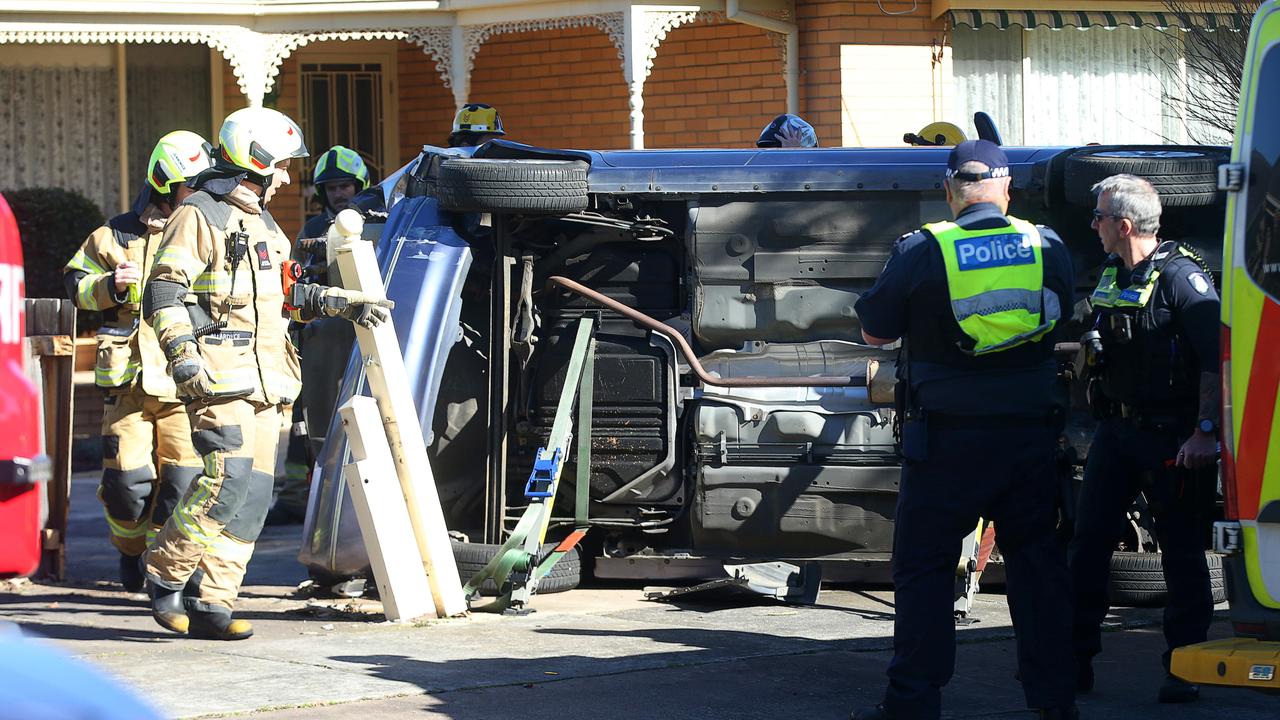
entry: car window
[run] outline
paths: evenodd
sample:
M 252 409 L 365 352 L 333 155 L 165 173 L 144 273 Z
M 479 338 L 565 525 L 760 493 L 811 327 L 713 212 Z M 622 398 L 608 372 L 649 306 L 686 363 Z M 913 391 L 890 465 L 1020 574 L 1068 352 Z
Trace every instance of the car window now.
M 1280 170 L 1277 166 L 1280 162 L 1280 94 L 1272 92 L 1259 92 L 1255 100 L 1256 104 L 1253 120 L 1253 144 L 1249 161 L 1250 167 L 1249 187 L 1247 195 L 1244 253 L 1245 267 L 1250 275 L 1272 299 L 1280 299 Z M 1257 87 L 1261 89 L 1280 87 L 1280 46 L 1272 46 L 1261 60 Z

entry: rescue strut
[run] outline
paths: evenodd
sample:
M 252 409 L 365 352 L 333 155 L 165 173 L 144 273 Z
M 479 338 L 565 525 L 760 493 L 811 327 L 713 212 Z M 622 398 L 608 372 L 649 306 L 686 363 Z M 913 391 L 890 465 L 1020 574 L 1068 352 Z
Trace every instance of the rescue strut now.
M 527 614 L 530 597 L 536 593 L 539 581 L 585 536 L 588 526 L 595 341 L 594 334 L 599 321 L 598 316 L 592 315 L 578 319 L 574 343 L 547 445 L 538 449 L 524 493 L 529 503 L 510 536 L 487 565 L 468 581 L 463 590 L 470 605 L 478 598 L 481 585 L 487 580 L 493 580 L 498 589 L 498 597 L 485 605 L 471 605 L 471 610 L 511 614 Z M 552 515 L 565 459 L 573 440 L 572 419 L 575 399 L 577 403 L 577 426 L 574 530 L 543 557 L 541 551 Z

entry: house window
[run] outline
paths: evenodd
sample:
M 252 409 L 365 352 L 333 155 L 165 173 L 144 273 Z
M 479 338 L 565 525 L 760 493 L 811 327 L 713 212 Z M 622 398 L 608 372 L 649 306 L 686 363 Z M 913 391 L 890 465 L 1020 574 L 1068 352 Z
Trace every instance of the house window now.
M 383 163 L 385 146 L 383 92 L 383 67 L 382 63 L 305 63 L 301 65 L 301 104 L 300 123 L 312 155 L 304 160 L 301 176 L 304 182 L 304 197 L 309 202 L 313 195 L 310 182 L 315 163 L 326 150 L 335 145 L 343 145 L 358 152 L 368 167 L 372 182 L 378 182 L 385 174 Z M 317 204 L 308 208 L 307 216 L 318 214 L 322 209 Z
M 956 26 L 952 35 L 957 102 L 962 118 L 970 118 L 975 111 L 984 110 L 995 119 L 1008 145 L 1077 145 L 1089 143 L 1124 144 L 1205 142 L 1214 140 L 1197 127 L 1189 131 L 1178 100 L 1187 82 L 1197 82 L 1185 71 L 1176 37 L 1154 27 L 1037 28 L 1032 29 Z
M 929 123 L 941 120 L 950 120 L 953 113 L 950 52 L 945 48 L 905 45 L 841 45 L 841 145 L 846 146 L 879 147 L 902 147 L 904 134 L 916 132 Z

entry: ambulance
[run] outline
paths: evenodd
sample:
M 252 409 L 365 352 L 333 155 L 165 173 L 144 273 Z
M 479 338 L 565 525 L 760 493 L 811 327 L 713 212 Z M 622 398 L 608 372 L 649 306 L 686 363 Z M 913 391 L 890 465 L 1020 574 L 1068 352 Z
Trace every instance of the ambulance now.
M 1280 384 L 1280 131 L 1280 1 L 1271 0 L 1258 7 L 1248 44 L 1232 162 L 1219 168 L 1219 188 L 1227 191 L 1222 304 L 1222 365 L 1223 395 L 1222 438 L 1224 520 L 1215 524 L 1214 550 L 1224 555 L 1233 637 L 1181 648 L 1173 654 L 1172 672 L 1192 683 L 1246 687 L 1280 693 L 1280 527 L 1280 417 L 1277 413 L 1277 391 Z

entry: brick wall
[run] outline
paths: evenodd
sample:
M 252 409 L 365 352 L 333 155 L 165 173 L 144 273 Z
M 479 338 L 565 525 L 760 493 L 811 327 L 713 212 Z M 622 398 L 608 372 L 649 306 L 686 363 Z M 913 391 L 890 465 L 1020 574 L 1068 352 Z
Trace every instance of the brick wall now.
M 399 158 L 401 165 L 416 157 L 423 144 L 446 146 L 455 110 L 452 92 L 445 87 L 434 62 L 420 47 L 402 41 L 398 50 L 397 89 L 399 100 L 400 147 Z M 500 107 L 505 122 L 507 116 L 506 107 Z
M 652 148 L 692 147 L 751 147 L 763 127 L 775 116 L 786 111 L 786 90 L 783 72 L 783 49 L 763 30 L 738 23 L 711 20 L 686 25 L 671 31 L 659 46 L 653 69 L 644 88 L 645 146 Z
M 629 120 L 627 92 L 617 51 L 607 36 L 595 26 L 494 35 L 480 47 L 472 74 L 469 101 L 491 104 L 500 111 L 509 139 L 542 146 L 599 149 L 613 149 L 629 147 Z
M 886 0 L 879 5 L 869 0 L 797 0 L 797 21 L 800 27 L 801 97 L 802 114 L 816 129 L 820 138 L 831 138 L 832 142 L 842 137 L 842 102 L 841 45 L 928 46 L 936 42 L 945 44 L 943 21 L 930 18 L 930 4 L 921 3 L 912 11 L 912 1 Z M 916 118 L 903 117 L 896 121 L 892 114 L 883 115 L 884 121 L 894 125 L 869 129 L 867 135 L 881 135 L 895 129 L 899 140 L 902 133 L 920 129 L 911 125 Z M 918 68 L 894 67 L 887 63 L 879 69 L 884 78 L 900 72 L 906 73 L 903 82 L 915 84 L 922 71 Z M 882 104 L 892 108 L 894 100 L 884 95 L 849 99 L 861 105 Z M 880 10 L 890 12 L 911 12 L 905 15 L 889 16 Z

